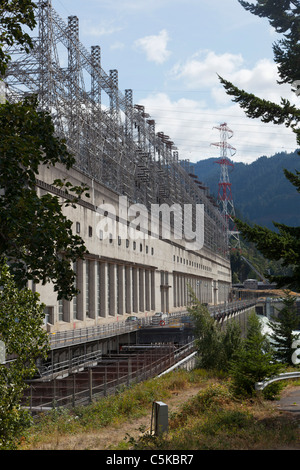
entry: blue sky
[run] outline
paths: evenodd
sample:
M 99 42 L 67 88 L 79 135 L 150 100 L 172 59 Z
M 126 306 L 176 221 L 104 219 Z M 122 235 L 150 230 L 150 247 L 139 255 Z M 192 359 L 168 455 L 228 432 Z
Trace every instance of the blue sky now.
M 156 131 L 164 131 L 178 147 L 180 158 L 195 161 L 218 156 L 218 149 L 209 144 L 219 141 L 219 132 L 214 128 L 225 121 L 235 134 L 229 143 L 238 150 L 232 160 L 250 163 L 262 155 L 270 156 L 282 150 L 293 151 L 296 146 L 295 137 L 290 130 L 246 118 L 242 110 L 227 95 L 217 79 L 217 73 L 245 90 L 278 103 L 281 96 L 298 105 L 300 98 L 291 91 L 291 87 L 277 84 L 277 69 L 274 63 L 272 45 L 279 37 L 270 26 L 267 20 L 259 18 L 244 10 L 236 0 L 52 0 L 53 7 L 66 22 L 68 16 L 75 15 L 79 17 L 80 40 L 88 50 L 93 45 L 101 45 L 102 67 L 108 74 L 110 69 L 118 69 L 120 90 L 132 89 L 134 104 L 141 104 L 156 122 Z

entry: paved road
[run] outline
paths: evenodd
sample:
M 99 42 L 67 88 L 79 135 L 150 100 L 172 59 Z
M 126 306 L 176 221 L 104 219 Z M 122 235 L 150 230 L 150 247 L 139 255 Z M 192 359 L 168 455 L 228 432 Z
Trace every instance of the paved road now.
M 283 411 L 294 412 L 297 417 L 300 416 L 300 386 L 296 387 L 294 387 L 286 390 L 283 392 L 282 397 L 278 400 L 277 404 L 278 408 L 282 410 Z

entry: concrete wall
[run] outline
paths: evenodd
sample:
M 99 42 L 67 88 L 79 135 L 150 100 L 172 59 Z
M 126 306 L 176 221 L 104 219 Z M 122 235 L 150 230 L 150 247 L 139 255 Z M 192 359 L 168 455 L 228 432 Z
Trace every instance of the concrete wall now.
M 41 293 L 41 300 L 46 306 L 46 322 L 47 330 L 52 332 L 95 325 L 103 322 L 124 320 L 129 314 L 150 315 L 157 311 L 174 312 L 184 310 L 189 300 L 188 286 L 190 286 L 201 301 L 210 304 L 217 304 L 227 300 L 231 286 L 231 273 L 229 261 L 212 252 L 204 246 L 201 250 L 194 251 L 187 248 L 186 239 L 179 240 L 172 232 L 167 240 L 152 234 L 153 224 L 149 228 L 150 219 L 140 219 L 140 230 L 127 231 L 132 228 L 128 215 L 123 212 L 118 195 L 74 169 L 67 172 L 58 166 L 53 169 L 41 167 L 37 186 L 39 194 L 50 192 L 64 198 L 64 193 L 50 185 L 57 178 L 66 178 L 74 184 L 87 184 L 91 198 L 84 198 L 76 209 L 69 207 L 64 209 L 65 215 L 73 221 L 73 231 L 83 238 L 89 253 L 84 260 L 79 260 L 74 264 L 77 274 L 77 286 L 80 290 L 80 294 L 70 302 L 58 301 L 52 285 L 40 286 L 30 286 Z M 104 211 L 110 211 L 111 207 L 115 207 L 115 213 L 107 216 Z

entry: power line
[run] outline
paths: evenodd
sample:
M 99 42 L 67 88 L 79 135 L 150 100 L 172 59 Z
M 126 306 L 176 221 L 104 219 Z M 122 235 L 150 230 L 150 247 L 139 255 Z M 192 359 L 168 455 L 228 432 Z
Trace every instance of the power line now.
M 213 113 L 209 113 L 200 111 L 198 112 L 186 111 L 182 110 L 185 108 L 175 108 L 177 109 L 169 108 L 158 108 L 151 106 L 151 110 L 157 110 L 163 113 L 167 111 L 168 111 L 173 114 L 175 113 L 186 114 L 190 114 L 202 116 L 202 115 L 213 116 L 214 118 L 214 122 L 217 115 L 222 115 L 222 117 L 230 117 L 237 118 L 237 116 L 236 115 L 226 114 L 220 111 L 221 110 L 217 110 Z M 268 127 L 273 129 L 276 124 L 270 125 L 266 123 L 264 123 L 260 121 L 260 122 L 256 124 L 238 123 L 233 123 L 236 125 L 243 125 L 252 126 L 250 127 L 261 125 L 266 128 Z M 250 118 L 247 118 L 247 115 L 243 118 L 248 119 L 254 121 Z M 168 116 L 167 119 L 173 119 Z M 148 111 L 150 112 L 150 107 L 149 106 Z M 202 122 L 208 122 L 206 121 L 199 121 Z M 276 125 L 279 127 L 281 126 Z M 180 121 L 182 120 L 181 118 Z

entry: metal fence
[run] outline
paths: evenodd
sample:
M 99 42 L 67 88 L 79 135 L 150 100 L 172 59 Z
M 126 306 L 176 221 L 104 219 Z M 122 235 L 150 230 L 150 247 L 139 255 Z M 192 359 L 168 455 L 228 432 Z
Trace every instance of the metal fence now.
M 122 388 L 157 376 L 191 354 L 194 350 L 194 344 L 191 343 L 180 348 L 176 348 L 173 344 L 163 345 L 139 345 L 129 348 L 124 348 L 124 352 L 103 359 L 96 366 L 87 368 L 81 372 L 73 373 L 66 377 L 49 381 L 38 380 L 31 383 L 25 393 L 22 405 L 29 408 L 33 412 L 46 411 L 58 407 L 73 407 L 79 405 L 85 405 L 99 398 L 115 393 Z

